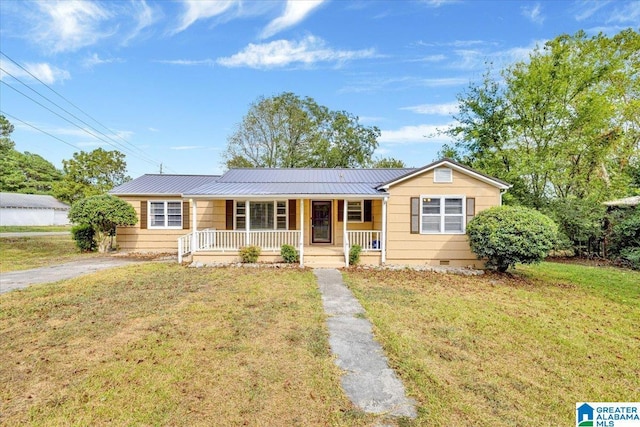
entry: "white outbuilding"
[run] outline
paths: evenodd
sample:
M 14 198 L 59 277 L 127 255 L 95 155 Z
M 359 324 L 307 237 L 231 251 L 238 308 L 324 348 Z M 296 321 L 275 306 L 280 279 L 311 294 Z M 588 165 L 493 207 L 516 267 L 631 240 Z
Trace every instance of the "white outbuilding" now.
M 36 226 L 65 225 L 69 224 L 68 213 L 70 206 L 59 201 L 52 196 L 48 195 L 39 195 L 12 193 L 0 193 L 0 226 Z

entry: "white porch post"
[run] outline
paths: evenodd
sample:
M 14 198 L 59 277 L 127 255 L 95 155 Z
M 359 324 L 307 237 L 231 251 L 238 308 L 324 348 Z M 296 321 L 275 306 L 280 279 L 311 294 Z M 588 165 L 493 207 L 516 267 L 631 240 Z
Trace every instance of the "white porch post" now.
M 197 202 L 195 199 L 191 199 L 192 209 L 192 235 L 191 250 L 192 254 L 196 252 L 199 248 L 198 249 L 197 222 Z
M 348 202 L 345 198 L 343 201 L 343 242 L 345 261 L 345 267 L 349 268 L 349 262 L 350 242 L 348 241 L 347 230 L 348 208 Z
M 299 199 L 300 207 L 300 222 L 299 245 L 299 257 L 300 267 L 304 267 L 304 217 L 305 219 L 304 212 L 304 199 Z
M 382 224 L 381 241 L 379 242 L 381 250 L 381 263 L 384 265 L 386 262 L 386 245 L 387 223 L 387 208 L 388 198 L 386 195 L 383 200 L 382 209 Z
M 249 246 L 250 244 L 250 201 L 248 200 L 245 202 L 246 206 L 246 214 L 245 221 L 246 225 L 245 242 L 245 246 Z

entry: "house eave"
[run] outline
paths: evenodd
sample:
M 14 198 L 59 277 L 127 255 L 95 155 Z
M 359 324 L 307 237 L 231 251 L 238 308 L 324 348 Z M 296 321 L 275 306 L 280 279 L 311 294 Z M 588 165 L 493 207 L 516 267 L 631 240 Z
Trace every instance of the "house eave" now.
M 200 194 L 183 194 L 182 197 L 186 199 L 205 200 L 225 200 L 229 199 L 240 200 L 254 200 L 295 199 L 334 200 L 332 199 L 351 200 L 376 199 L 383 199 L 389 195 L 387 193 L 371 194 L 299 194 L 284 193 L 280 194 L 226 194 L 222 195 Z
M 380 190 L 388 191 L 390 187 L 397 184 L 420 175 L 441 166 L 445 165 L 456 171 L 466 174 L 486 183 L 496 187 L 501 190 L 507 190 L 513 186 L 500 180 L 494 179 L 448 159 L 444 159 L 430 164 L 398 178 L 392 181 L 380 185 L 377 189 Z

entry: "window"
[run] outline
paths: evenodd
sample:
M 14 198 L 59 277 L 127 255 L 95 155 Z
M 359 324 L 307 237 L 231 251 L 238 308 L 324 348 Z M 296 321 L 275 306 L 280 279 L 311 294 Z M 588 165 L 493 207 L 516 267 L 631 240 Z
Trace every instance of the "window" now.
M 347 201 L 347 218 L 348 222 L 363 222 L 363 200 L 357 201 Z
M 149 205 L 148 209 L 149 213 L 149 228 L 182 228 L 183 223 L 182 220 L 182 201 L 148 201 Z
M 288 227 L 288 205 L 286 201 L 251 202 L 249 201 L 236 201 L 235 210 L 235 230 L 246 230 L 247 207 L 247 203 L 250 217 L 250 230 L 286 230 Z
M 463 209 L 464 203 L 464 197 L 458 196 L 421 196 L 420 232 L 424 234 L 431 234 L 444 233 L 449 234 L 464 233 L 465 229 L 464 218 L 465 213 Z
M 436 168 L 434 171 L 434 182 L 437 183 L 451 183 L 452 181 L 452 169 L 448 168 Z

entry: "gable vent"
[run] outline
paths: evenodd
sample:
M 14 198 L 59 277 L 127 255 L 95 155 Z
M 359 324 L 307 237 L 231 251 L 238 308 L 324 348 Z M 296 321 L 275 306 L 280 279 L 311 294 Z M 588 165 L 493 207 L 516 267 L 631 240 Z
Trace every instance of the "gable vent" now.
M 439 183 L 448 183 L 452 182 L 452 169 L 448 168 L 436 168 L 434 171 L 434 182 Z

